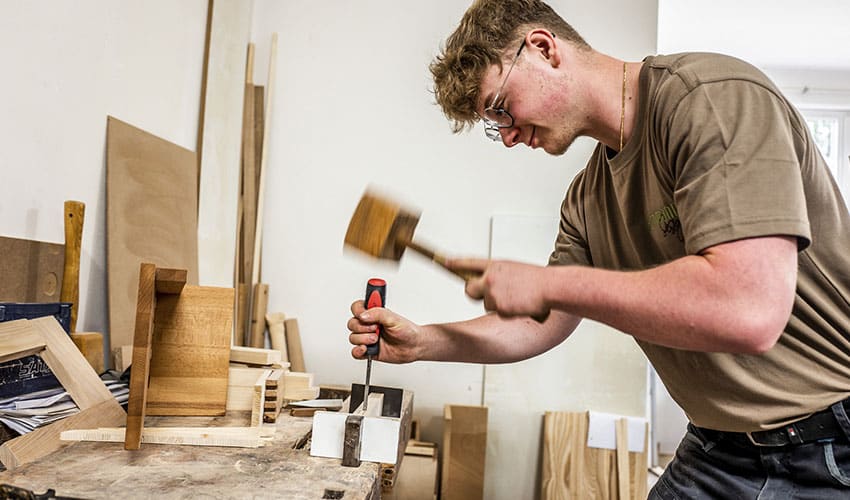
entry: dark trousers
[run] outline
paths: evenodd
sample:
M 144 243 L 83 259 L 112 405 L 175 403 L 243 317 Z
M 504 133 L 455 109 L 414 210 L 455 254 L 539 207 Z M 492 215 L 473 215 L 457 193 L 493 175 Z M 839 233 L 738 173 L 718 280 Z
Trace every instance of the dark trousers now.
M 804 443 L 779 446 L 758 446 L 750 441 L 746 434 L 714 431 L 689 425 L 687 433 L 677 450 L 675 457 L 650 492 L 648 499 L 756 499 L 761 500 L 810 499 L 814 500 L 837 499 L 850 499 L 850 420 L 847 409 L 850 404 L 847 400 L 833 405 L 830 409 L 837 421 L 838 435 Z

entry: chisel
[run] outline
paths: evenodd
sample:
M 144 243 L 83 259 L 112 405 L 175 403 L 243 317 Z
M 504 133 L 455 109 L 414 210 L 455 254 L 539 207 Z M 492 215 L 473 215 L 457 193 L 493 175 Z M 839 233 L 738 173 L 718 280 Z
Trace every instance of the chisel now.
M 386 284 L 385 280 L 378 278 L 370 278 L 367 283 L 364 306 L 367 310 L 376 307 L 385 307 L 386 288 Z M 367 363 L 363 402 L 363 411 L 366 412 L 368 405 L 368 400 L 370 384 L 372 358 L 378 356 L 382 326 L 379 324 L 376 331 L 378 339 L 375 343 L 367 346 Z

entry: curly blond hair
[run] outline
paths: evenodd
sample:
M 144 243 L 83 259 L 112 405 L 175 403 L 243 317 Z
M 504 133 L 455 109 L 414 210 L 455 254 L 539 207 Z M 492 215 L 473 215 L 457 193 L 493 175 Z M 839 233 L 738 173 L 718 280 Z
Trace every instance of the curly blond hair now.
M 569 41 L 579 48 L 589 49 L 587 42 L 547 4 L 538 0 L 476 0 L 463 16 L 458 27 L 448 38 L 441 54 L 437 55 L 429 67 L 434 80 L 433 92 L 446 117 L 450 120 L 453 132 L 457 133 L 475 124 L 479 119 L 476 109 L 482 77 L 489 66 L 497 63 L 501 69 L 503 58 L 509 49 L 515 51 L 528 31 L 537 28 L 547 29 L 560 39 Z

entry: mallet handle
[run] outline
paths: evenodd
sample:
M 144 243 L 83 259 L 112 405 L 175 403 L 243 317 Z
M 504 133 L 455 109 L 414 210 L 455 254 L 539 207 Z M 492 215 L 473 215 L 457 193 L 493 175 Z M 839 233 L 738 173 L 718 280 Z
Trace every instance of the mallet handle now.
M 413 241 L 403 241 L 402 243 L 409 248 L 417 252 L 451 272 L 466 281 L 473 278 L 481 276 L 480 274 L 466 271 L 459 271 L 447 268 L 446 257 L 443 255 L 438 253 L 433 250 Z

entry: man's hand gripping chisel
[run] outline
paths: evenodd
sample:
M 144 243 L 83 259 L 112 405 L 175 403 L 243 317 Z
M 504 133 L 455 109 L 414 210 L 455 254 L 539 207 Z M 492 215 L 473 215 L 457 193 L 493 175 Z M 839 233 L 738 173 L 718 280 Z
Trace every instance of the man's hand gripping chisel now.
M 364 302 L 364 308 L 369 309 L 376 307 L 385 307 L 386 289 L 386 284 L 385 280 L 378 278 L 373 278 L 368 280 Z M 382 326 L 378 323 L 376 332 L 378 339 L 374 344 L 366 346 L 367 363 L 363 402 L 363 410 L 365 414 L 368 407 L 368 402 L 370 383 L 372 358 L 378 356 L 380 347 L 380 339 L 382 331 Z

